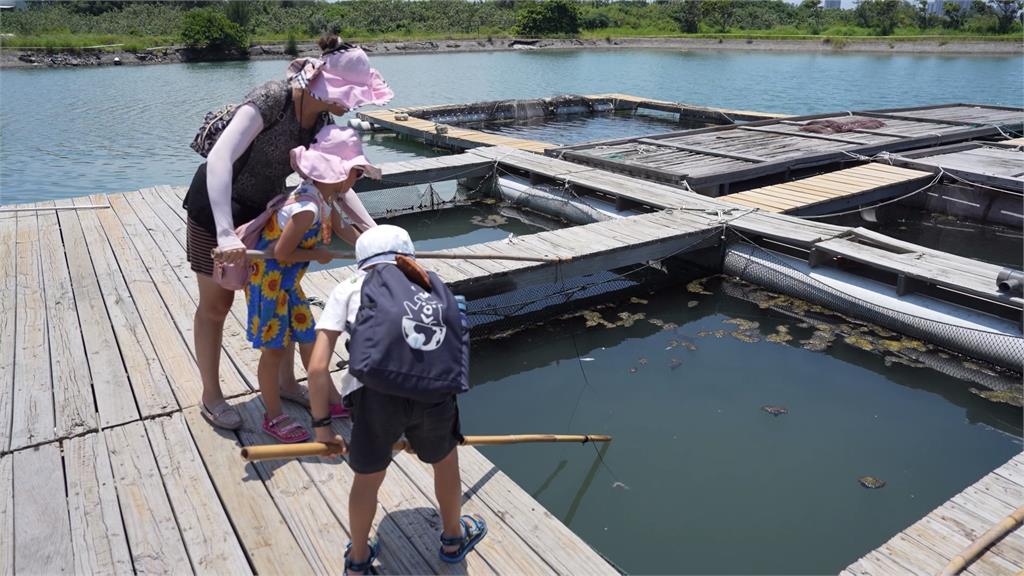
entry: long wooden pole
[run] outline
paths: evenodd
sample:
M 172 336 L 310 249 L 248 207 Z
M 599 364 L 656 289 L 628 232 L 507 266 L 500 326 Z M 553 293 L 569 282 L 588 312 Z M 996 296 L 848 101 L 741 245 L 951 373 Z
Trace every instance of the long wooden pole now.
M 258 461 L 262 460 L 296 458 L 311 456 L 327 456 L 340 454 L 335 446 L 317 442 L 304 443 L 265 445 L 257 445 L 245 447 L 241 451 L 242 458 L 248 461 Z M 610 442 L 612 438 L 606 435 L 589 435 L 522 434 L 524 435 L 485 436 L 465 436 L 462 445 L 497 445 L 527 443 L 572 442 L 584 443 L 591 442 Z M 393 450 L 400 451 L 409 449 L 407 442 L 403 439 L 393 445 Z
M 514 255 L 499 253 L 438 252 L 417 252 L 414 256 L 418 259 L 453 259 L 472 260 L 476 259 L 543 262 L 565 262 L 571 260 L 571 257 L 544 256 Z M 272 259 L 273 257 L 270 253 L 260 250 L 246 250 L 247 257 L 255 259 Z M 355 259 L 355 252 L 348 252 L 329 250 L 327 253 L 334 259 Z M 221 252 L 220 248 L 213 248 L 210 255 L 216 260 L 220 260 Z
M 1022 506 L 984 533 L 967 548 L 951 560 L 942 571 L 942 576 L 954 576 L 960 574 L 964 569 L 981 555 L 987 548 L 1024 523 L 1024 506 Z

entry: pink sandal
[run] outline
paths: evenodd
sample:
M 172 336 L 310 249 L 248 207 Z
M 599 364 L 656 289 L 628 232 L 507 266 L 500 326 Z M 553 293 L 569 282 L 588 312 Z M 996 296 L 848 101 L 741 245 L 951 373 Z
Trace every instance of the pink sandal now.
M 262 427 L 263 431 L 269 434 L 282 443 L 295 443 L 308 441 L 311 437 L 309 431 L 299 424 L 293 421 L 290 416 L 284 414 L 268 421 L 268 415 L 264 414 Z

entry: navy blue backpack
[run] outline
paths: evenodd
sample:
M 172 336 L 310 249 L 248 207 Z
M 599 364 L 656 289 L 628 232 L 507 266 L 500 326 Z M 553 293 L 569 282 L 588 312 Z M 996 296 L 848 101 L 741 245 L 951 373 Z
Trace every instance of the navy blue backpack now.
M 412 281 L 395 265 L 383 264 L 369 269 L 361 289 L 361 305 L 355 320 L 348 328 L 349 372 L 367 386 L 381 392 L 420 401 L 433 402 L 469 390 L 469 331 L 454 295 L 435 273 L 428 272 L 432 290 L 428 292 Z

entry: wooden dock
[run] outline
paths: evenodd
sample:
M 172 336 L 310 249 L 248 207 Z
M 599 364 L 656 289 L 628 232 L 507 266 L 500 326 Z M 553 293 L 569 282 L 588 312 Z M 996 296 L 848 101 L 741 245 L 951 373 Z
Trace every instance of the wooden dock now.
M 675 132 L 638 138 L 618 139 L 556 148 L 546 151 L 548 155 L 676 186 L 686 186 L 712 196 L 728 195 L 730 185 L 766 176 L 789 173 L 790 171 L 857 159 L 883 152 L 894 152 L 999 135 L 1003 128 L 1021 126 L 1024 122 L 1024 109 L 974 105 L 950 104 L 940 106 L 823 114 Z M 881 127 L 869 130 L 856 129 L 830 134 L 805 131 L 806 125 L 816 121 L 848 122 L 874 119 L 885 124 Z
M 269 441 L 258 429 L 262 409 L 256 389 L 257 353 L 244 341 L 245 301 L 237 297 L 225 329 L 221 373 L 224 390 L 243 414 L 246 426 L 236 434 L 213 429 L 198 413 L 201 387 L 194 360 L 192 322 L 198 292 L 184 253 L 185 225 L 180 188 L 158 187 L 131 193 L 41 203 L 37 211 L 0 212 L 0 239 L 9 249 L 0 253 L 0 449 L 0 572 L 21 574 L 84 573 L 187 573 L 250 574 L 341 573 L 348 534 L 347 498 L 352 476 L 347 466 L 310 460 L 245 464 L 238 455 L 240 446 Z M 475 573 L 611 574 L 617 571 L 478 452 L 464 447 L 460 455 L 467 510 L 485 516 L 491 533 L 463 565 L 452 568 L 437 560 L 438 528 L 430 469 L 408 454 L 398 454 L 383 489 L 375 527 L 382 540 L 381 569 L 389 573 Z M 324 298 L 340 279 L 332 271 L 307 274 L 304 286 L 309 294 Z M 308 413 L 289 405 L 292 414 L 308 424 Z M 111 208 L 72 210 L 109 201 Z M 662 227 L 664 238 L 680 232 Z M 335 428 L 347 435 L 344 423 Z
M 935 177 L 932 173 L 893 166 L 881 163 L 871 163 L 731 194 L 720 197 L 725 201 L 762 210 L 800 215 L 811 215 L 829 213 L 853 207 L 882 201 L 908 193 L 925 185 Z
M 553 148 L 554 144 L 525 139 L 509 137 L 452 125 L 444 119 L 465 115 L 479 120 L 496 119 L 487 117 L 505 108 L 515 108 L 521 101 L 507 101 L 398 108 L 357 113 L 360 119 L 433 146 L 456 151 L 462 151 L 481 146 L 502 146 L 543 154 L 545 150 Z M 706 122 L 714 124 L 730 124 L 737 120 L 760 120 L 781 118 L 785 115 L 699 106 L 655 100 L 622 94 L 604 94 L 578 97 L 569 96 L 525 102 L 524 107 L 532 109 L 522 112 L 530 117 L 543 116 L 560 98 L 575 98 L 596 108 L 607 104 L 608 109 L 623 110 L 649 109 L 676 114 L 680 122 L 685 120 Z M 408 116 L 403 120 L 396 119 L 396 115 Z M 474 114 L 462 114 L 472 110 Z
M 954 497 L 928 515 L 846 568 L 840 576 L 875 576 L 897 574 L 931 576 L 941 573 L 948 562 L 962 552 L 984 533 L 1024 504 L 1024 452 L 1012 459 Z M 992 576 L 1020 574 L 1024 569 L 1024 531 L 1019 527 L 987 550 L 962 573 L 971 576 Z

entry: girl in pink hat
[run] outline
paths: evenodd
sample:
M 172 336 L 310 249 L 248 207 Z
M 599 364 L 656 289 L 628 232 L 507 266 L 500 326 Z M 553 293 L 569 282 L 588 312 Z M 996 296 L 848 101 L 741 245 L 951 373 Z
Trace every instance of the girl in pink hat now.
M 239 428 L 242 423 L 239 412 L 225 401 L 220 387 L 219 370 L 223 328 L 235 293 L 223 288 L 213 280 L 212 248 L 220 247 L 226 264 L 242 264 L 245 259 L 245 247 L 235 233 L 236 227 L 260 215 L 269 201 L 284 190 L 286 178 L 292 171 L 288 152 L 296 147 L 309 145 L 322 127 L 332 123 L 331 114 L 339 115 L 364 104 L 383 104 L 394 96 L 376 71 L 370 68 L 364 51 L 342 42 L 335 35 L 326 35 L 319 40 L 324 57 L 295 60 L 289 67 L 287 79 L 267 82 L 250 92 L 236 109 L 207 156 L 207 161 L 197 169 L 183 206 L 187 211 L 187 255 L 198 282 L 199 300 L 194 322 L 196 360 L 203 384 L 202 415 L 215 426 L 231 429 Z M 307 392 L 296 381 L 291 360 L 282 364 L 281 391 L 284 397 L 308 406 Z M 346 204 L 356 212 L 365 212 L 353 194 L 346 197 Z M 368 227 L 374 224 L 367 216 L 356 222 Z M 288 346 L 289 354 L 293 354 L 294 346 Z
M 315 339 L 314 320 L 300 282 L 311 260 L 326 262 L 331 258 L 320 244 L 329 244 L 335 233 L 353 245 L 361 232 L 356 225 L 348 223 L 341 215 L 343 211 L 356 221 L 373 222 L 351 189 L 356 179 L 364 175 L 380 179 L 380 171 L 364 157 L 359 136 L 352 130 L 329 124 L 318 132 L 316 141 L 308 147 L 297 147 L 290 151 L 291 165 L 305 180 L 289 194 L 285 204 L 271 216 L 264 228 L 255 249 L 272 251 L 273 258 L 253 261 L 246 293 L 248 304 L 247 338 L 261 353 L 257 374 L 266 411 L 262 426 L 264 431 L 283 443 L 303 442 L 310 438 L 310 432 L 282 412 L 279 374 L 283 363 L 288 360 L 287 347 L 297 343 L 306 366 Z M 330 412 L 332 417 L 348 416 L 337 390 L 331 389 Z

